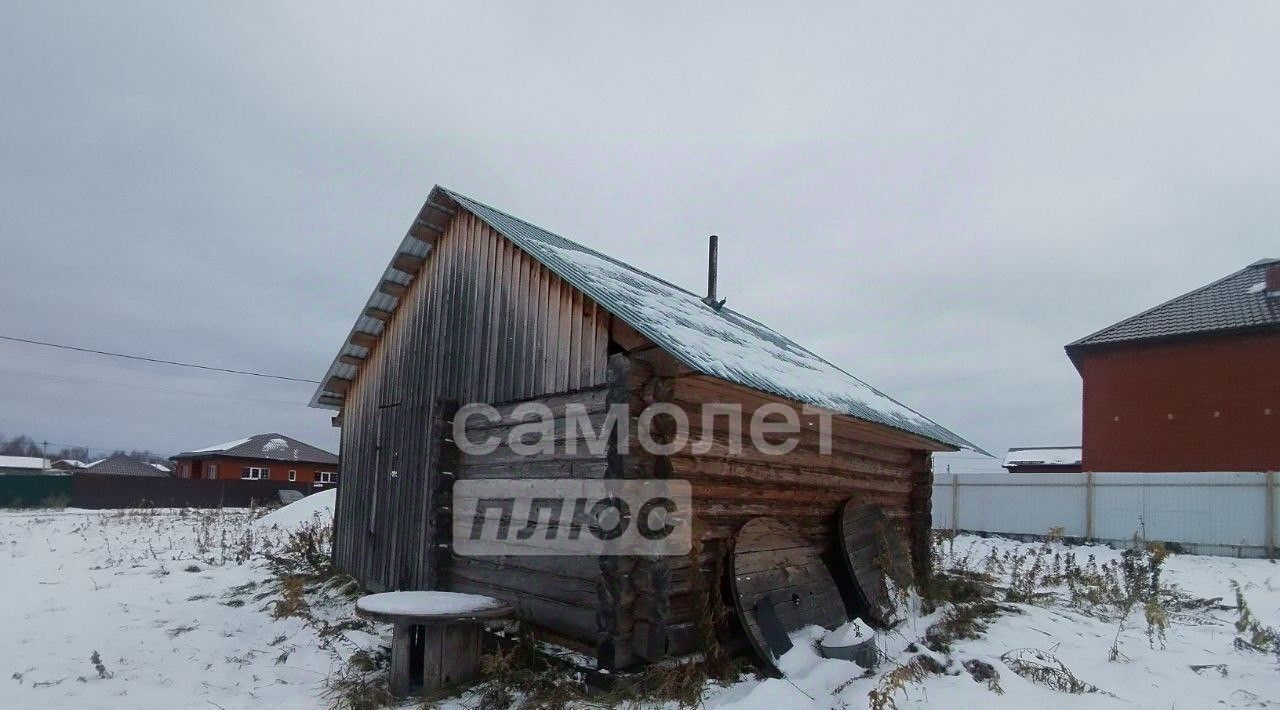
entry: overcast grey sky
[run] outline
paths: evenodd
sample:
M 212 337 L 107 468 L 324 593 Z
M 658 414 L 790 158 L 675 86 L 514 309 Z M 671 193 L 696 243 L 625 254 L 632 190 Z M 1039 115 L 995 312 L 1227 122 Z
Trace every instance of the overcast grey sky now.
M 376 4 L 343 11 L 317 3 L 8 3 L 0 34 L 0 333 L 319 379 L 431 185 L 439 182 L 698 291 L 703 287 L 706 234 L 721 234 L 721 292 L 732 304 L 995 453 L 1010 446 L 1078 443 L 1080 380 L 1061 350 L 1065 343 L 1264 257 L 1280 256 L 1280 41 L 1280 7 L 1273 3 L 1060 3 L 823 5 L 646 3 L 619 10 L 588 3 Z M 328 411 L 306 409 L 310 386 L 193 372 L 0 342 L 0 431 L 93 447 L 145 447 L 168 453 L 271 430 L 336 450 Z

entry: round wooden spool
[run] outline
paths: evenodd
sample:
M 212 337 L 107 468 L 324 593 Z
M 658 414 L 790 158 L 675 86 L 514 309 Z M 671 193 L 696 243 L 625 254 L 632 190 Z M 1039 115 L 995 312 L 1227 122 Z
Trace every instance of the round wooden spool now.
M 482 622 L 510 616 L 515 609 L 507 603 L 486 596 L 442 591 L 406 591 L 374 594 L 361 597 L 356 604 L 356 614 L 364 618 L 393 623 L 393 630 L 388 688 L 395 697 L 407 697 L 416 677 L 420 680 L 423 692 L 427 693 L 474 677 L 479 670 L 482 639 Z M 412 667 L 414 657 L 421 657 L 421 665 L 416 672 Z
M 862 614 L 869 623 L 882 627 L 891 626 L 896 620 L 895 606 L 886 577 L 900 588 L 912 585 L 913 581 L 909 548 L 897 529 L 889 522 L 882 508 L 876 505 L 858 504 L 851 498 L 842 508 L 839 518 L 838 538 L 841 549 L 841 558 L 854 582 L 856 600 Z
M 830 571 L 820 558 L 818 549 L 808 544 L 789 526 L 775 519 L 760 516 L 747 522 L 737 533 L 732 550 L 730 572 L 736 613 L 752 646 L 769 668 L 777 672 L 776 660 L 757 615 L 757 605 L 767 597 L 783 630 L 790 632 L 812 624 L 832 629 L 847 621 L 847 614 Z

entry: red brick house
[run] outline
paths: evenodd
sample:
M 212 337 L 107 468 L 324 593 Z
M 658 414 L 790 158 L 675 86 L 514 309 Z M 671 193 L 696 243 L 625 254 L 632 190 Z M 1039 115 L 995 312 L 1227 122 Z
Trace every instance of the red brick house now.
M 1083 470 L 1114 472 L 1234 472 L 1280 470 L 1280 259 L 1266 259 L 1070 344 L 1065 349 L 1083 379 Z
M 170 458 L 175 462 L 177 478 L 264 480 L 286 482 L 311 483 L 320 486 L 337 484 L 338 458 L 334 454 L 281 434 L 270 433 L 256 435 L 213 446 L 178 454 Z

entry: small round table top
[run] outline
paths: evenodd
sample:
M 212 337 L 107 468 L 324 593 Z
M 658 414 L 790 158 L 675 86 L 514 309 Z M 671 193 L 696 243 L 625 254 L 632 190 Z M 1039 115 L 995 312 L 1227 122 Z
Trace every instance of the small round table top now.
M 362 597 L 356 603 L 357 614 L 366 618 L 424 624 L 499 618 L 512 614 L 514 610 L 512 606 L 500 600 L 487 596 L 445 591 L 403 591 L 373 594 Z

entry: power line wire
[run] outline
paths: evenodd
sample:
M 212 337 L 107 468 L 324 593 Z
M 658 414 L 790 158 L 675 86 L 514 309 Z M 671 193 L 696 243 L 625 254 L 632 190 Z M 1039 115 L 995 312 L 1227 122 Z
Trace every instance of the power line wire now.
M 307 406 L 307 402 L 279 400 L 240 396 L 206 392 L 140 385 L 93 379 L 69 377 L 0 368 L 0 373 L 17 375 L 42 379 L 59 382 L 116 387 L 136 390 L 195 396 L 203 398 L 215 398 L 295 406 Z
M 0 335 L 0 340 L 22 343 L 99 355 L 196 369 L 248 376 L 314 384 L 318 384 L 318 380 L 277 375 L 250 371 L 225 368 L 163 359 L 137 355 L 125 354 L 22 338 Z

